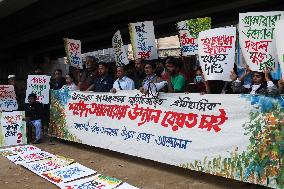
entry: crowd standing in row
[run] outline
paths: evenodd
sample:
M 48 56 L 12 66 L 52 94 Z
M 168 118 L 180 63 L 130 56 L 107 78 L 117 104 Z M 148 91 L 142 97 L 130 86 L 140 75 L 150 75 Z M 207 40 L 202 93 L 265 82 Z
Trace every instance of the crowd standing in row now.
M 284 93 L 284 81 L 279 79 L 278 84 L 272 81 L 269 70 L 264 70 L 264 72 L 253 72 L 248 67 L 242 76 L 238 77 L 236 69 L 231 72 L 231 82 L 219 81 L 206 81 L 201 68 L 193 61 L 187 58 L 168 57 L 162 60 L 147 60 L 139 59 L 131 62 L 125 66 L 115 66 L 115 63 L 108 63 L 100 62 L 95 57 L 87 56 L 84 70 L 70 67 L 70 73 L 66 74 L 64 79 L 61 69 L 56 69 L 52 78 L 50 85 L 51 89 L 56 90 L 62 89 L 101 92 L 110 92 L 115 93 L 121 90 L 132 90 L 136 89 L 145 94 L 149 94 L 149 86 L 155 84 L 163 84 L 156 88 L 157 92 L 180 93 L 218 94 L 233 94 L 235 93 L 269 95 L 273 96 Z M 28 133 L 31 133 L 30 129 L 35 128 L 35 139 L 34 143 L 39 143 L 41 139 L 41 132 L 43 129 L 42 124 L 48 129 L 49 117 L 49 105 L 43 105 L 37 102 L 35 94 L 28 94 L 28 103 L 24 103 L 25 94 L 23 89 L 18 86 L 16 80 L 15 75 L 8 75 L 8 84 L 14 85 L 15 91 L 19 105 L 19 110 L 26 111 L 26 120 L 28 124 Z M 40 68 L 36 68 L 32 74 L 37 75 L 44 75 Z M 251 76 L 250 84 L 244 84 L 244 78 Z M 31 141 L 31 136 L 28 137 Z

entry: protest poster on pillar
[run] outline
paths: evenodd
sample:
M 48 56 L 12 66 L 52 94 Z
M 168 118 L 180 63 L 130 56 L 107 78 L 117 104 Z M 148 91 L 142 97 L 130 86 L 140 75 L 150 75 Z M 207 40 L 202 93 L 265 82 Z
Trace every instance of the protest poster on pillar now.
M 147 21 L 143 22 L 131 23 L 129 25 L 130 38 L 132 46 L 134 57 L 136 59 L 144 59 L 149 60 L 158 59 L 158 54 L 155 39 L 154 28 L 153 21 Z
M 37 101 L 43 103 L 43 104 L 47 104 L 49 103 L 49 99 L 50 81 L 50 76 L 44 75 L 28 75 L 27 84 L 26 97 L 25 102 L 28 103 L 28 95 L 32 93 L 36 94 L 37 96 Z
M 199 54 L 198 53 L 198 36 L 201 31 L 207 30 L 211 28 L 211 19 L 210 17 L 207 17 L 203 18 L 199 18 L 182 21 L 177 23 L 177 29 L 179 33 L 179 37 L 181 48 L 182 56 L 186 56 Z
M 115 94 L 109 93 L 92 93 L 72 91 L 67 92 L 53 90 L 51 94 L 51 117 L 50 126 L 53 130 L 55 135 L 59 138 L 110 150 L 160 162 L 221 176 L 228 178 L 278 188 L 283 187 L 277 178 L 280 178 L 283 167 L 281 161 L 283 150 L 281 144 L 284 134 L 279 126 L 283 121 L 284 113 L 284 98 L 275 98 L 263 96 L 243 95 L 232 94 L 228 95 L 213 95 L 161 93 L 158 98 L 140 95 L 139 91 L 120 91 Z M 264 146 L 263 140 L 268 141 Z M 260 161 L 267 162 L 260 165 Z
M 278 59 L 280 66 L 283 80 L 284 74 L 284 19 L 276 22 L 275 31 L 276 48 L 277 49 Z
M 234 67 L 235 53 L 236 29 L 235 27 L 229 27 L 225 28 L 220 28 L 212 29 L 200 32 L 198 40 L 199 52 L 199 61 L 204 74 L 205 80 L 216 80 L 231 81 L 230 74 Z
M 81 42 L 80 40 L 76 40 L 72 39 L 64 38 L 64 42 L 65 48 L 67 59 L 71 66 L 76 67 L 76 68 L 79 67 L 81 69 L 83 69 L 83 65 L 81 51 Z
M 239 13 L 239 40 L 242 52 L 244 56 L 246 62 L 249 67 L 252 71 L 262 71 L 266 68 L 272 70 L 278 69 L 278 63 L 276 47 L 274 35 L 275 29 L 275 22 L 284 18 L 284 11 L 274 11 L 272 12 L 257 12 Z
M 0 111 L 10 111 L 17 110 L 18 108 L 18 104 L 16 98 L 15 90 L 13 85 L 0 85 Z
M 121 66 L 129 64 L 128 56 L 123 44 L 122 38 L 119 29 L 114 35 L 112 39 L 112 45 L 114 52 L 116 64 L 117 66 Z
M 2 141 L 2 145 L 0 142 L 0 146 L 5 146 L 18 145 L 25 144 L 27 143 L 26 134 L 26 125 L 25 121 L 23 121 L 24 116 L 25 118 L 25 112 L 21 111 L 15 111 L 11 112 L 2 112 L 1 117 L 1 126 L 0 124 L 1 129 Z

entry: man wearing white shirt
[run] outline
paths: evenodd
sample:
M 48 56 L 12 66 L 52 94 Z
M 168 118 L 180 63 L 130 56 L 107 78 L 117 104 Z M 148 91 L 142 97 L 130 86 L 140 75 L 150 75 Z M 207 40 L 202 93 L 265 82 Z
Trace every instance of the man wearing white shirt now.
M 116 76 L 117 74 L 117 80 L 114 82 L 113 87 L 110 91 L 111 92 L 115 93 L 119 90 L 134 90 L 135 88 L 135 86 L 134 81 L 126 76 L 126 72 L 125 67 L 119 66 L 118 68 L 117 66 L 117 71 Z

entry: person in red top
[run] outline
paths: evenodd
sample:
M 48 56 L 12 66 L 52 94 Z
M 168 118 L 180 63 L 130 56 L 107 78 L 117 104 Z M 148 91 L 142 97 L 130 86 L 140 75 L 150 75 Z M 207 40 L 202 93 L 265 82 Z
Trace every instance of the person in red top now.
M 190 83 L 189 86 L 189 93 L 197 93 L 204 94 L 209 93 L 209 87 L 207 81 L 205 81 L 201 68 L 198 68 L 195 73 L 194 82 L 195 83 Z
M 97 70 L 97 65 L 98 59 L 94 58 L 96 57 L 89 56 L 87 57 L 86 58 L 86 68 L 80 76 L 78 76 L 79 80 L 78 87 L 79 87 L 81 91 L 94 91 L 95 83 L 95 81 L 98 75 Z M 77 74 L 79 75 L 79 69 L 76 70 L 78 70 Z

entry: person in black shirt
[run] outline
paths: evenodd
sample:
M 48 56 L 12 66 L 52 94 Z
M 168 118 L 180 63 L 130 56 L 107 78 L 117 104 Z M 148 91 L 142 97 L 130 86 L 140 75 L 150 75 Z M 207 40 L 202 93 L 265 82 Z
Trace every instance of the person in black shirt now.
M 60 69 L 56 69 L 54 73 L 54 78 L 52 82 L 51 83 L 51 89 L 56 90 L 58 90 L 62 88 L 62 86 L 66 84 L 65 80 L 62 76 L 62 70 Z
M 34 93 L 28 95 L 28 103 L 25 103 L 23 107 L 20 109 L 23 111 L 25 111 L 25 119 L 27 122 L 27 126 L 30 127 L 32 126 L 35 127 L 35 134 L 36 138 L 34 142 L 32 143 L 40 143 L 41 137 L 41 133 L 42 121 L 44 117 L 44 113 L 43 104 L 39 102 L 36 101 L 37 97 L 36 94 L 32 94 Z M 31 128 L 28 128 L 29 131 L 31 131 Z M 29 134 L 31 134 L 30 132 Z
M 108 65 L 105 63 L 102 62 L 98 64 L 98 76 L 95 81 L 95 92 L 108 92 L 112 89 L 114 81 L 112 77 L 108 74 Z

